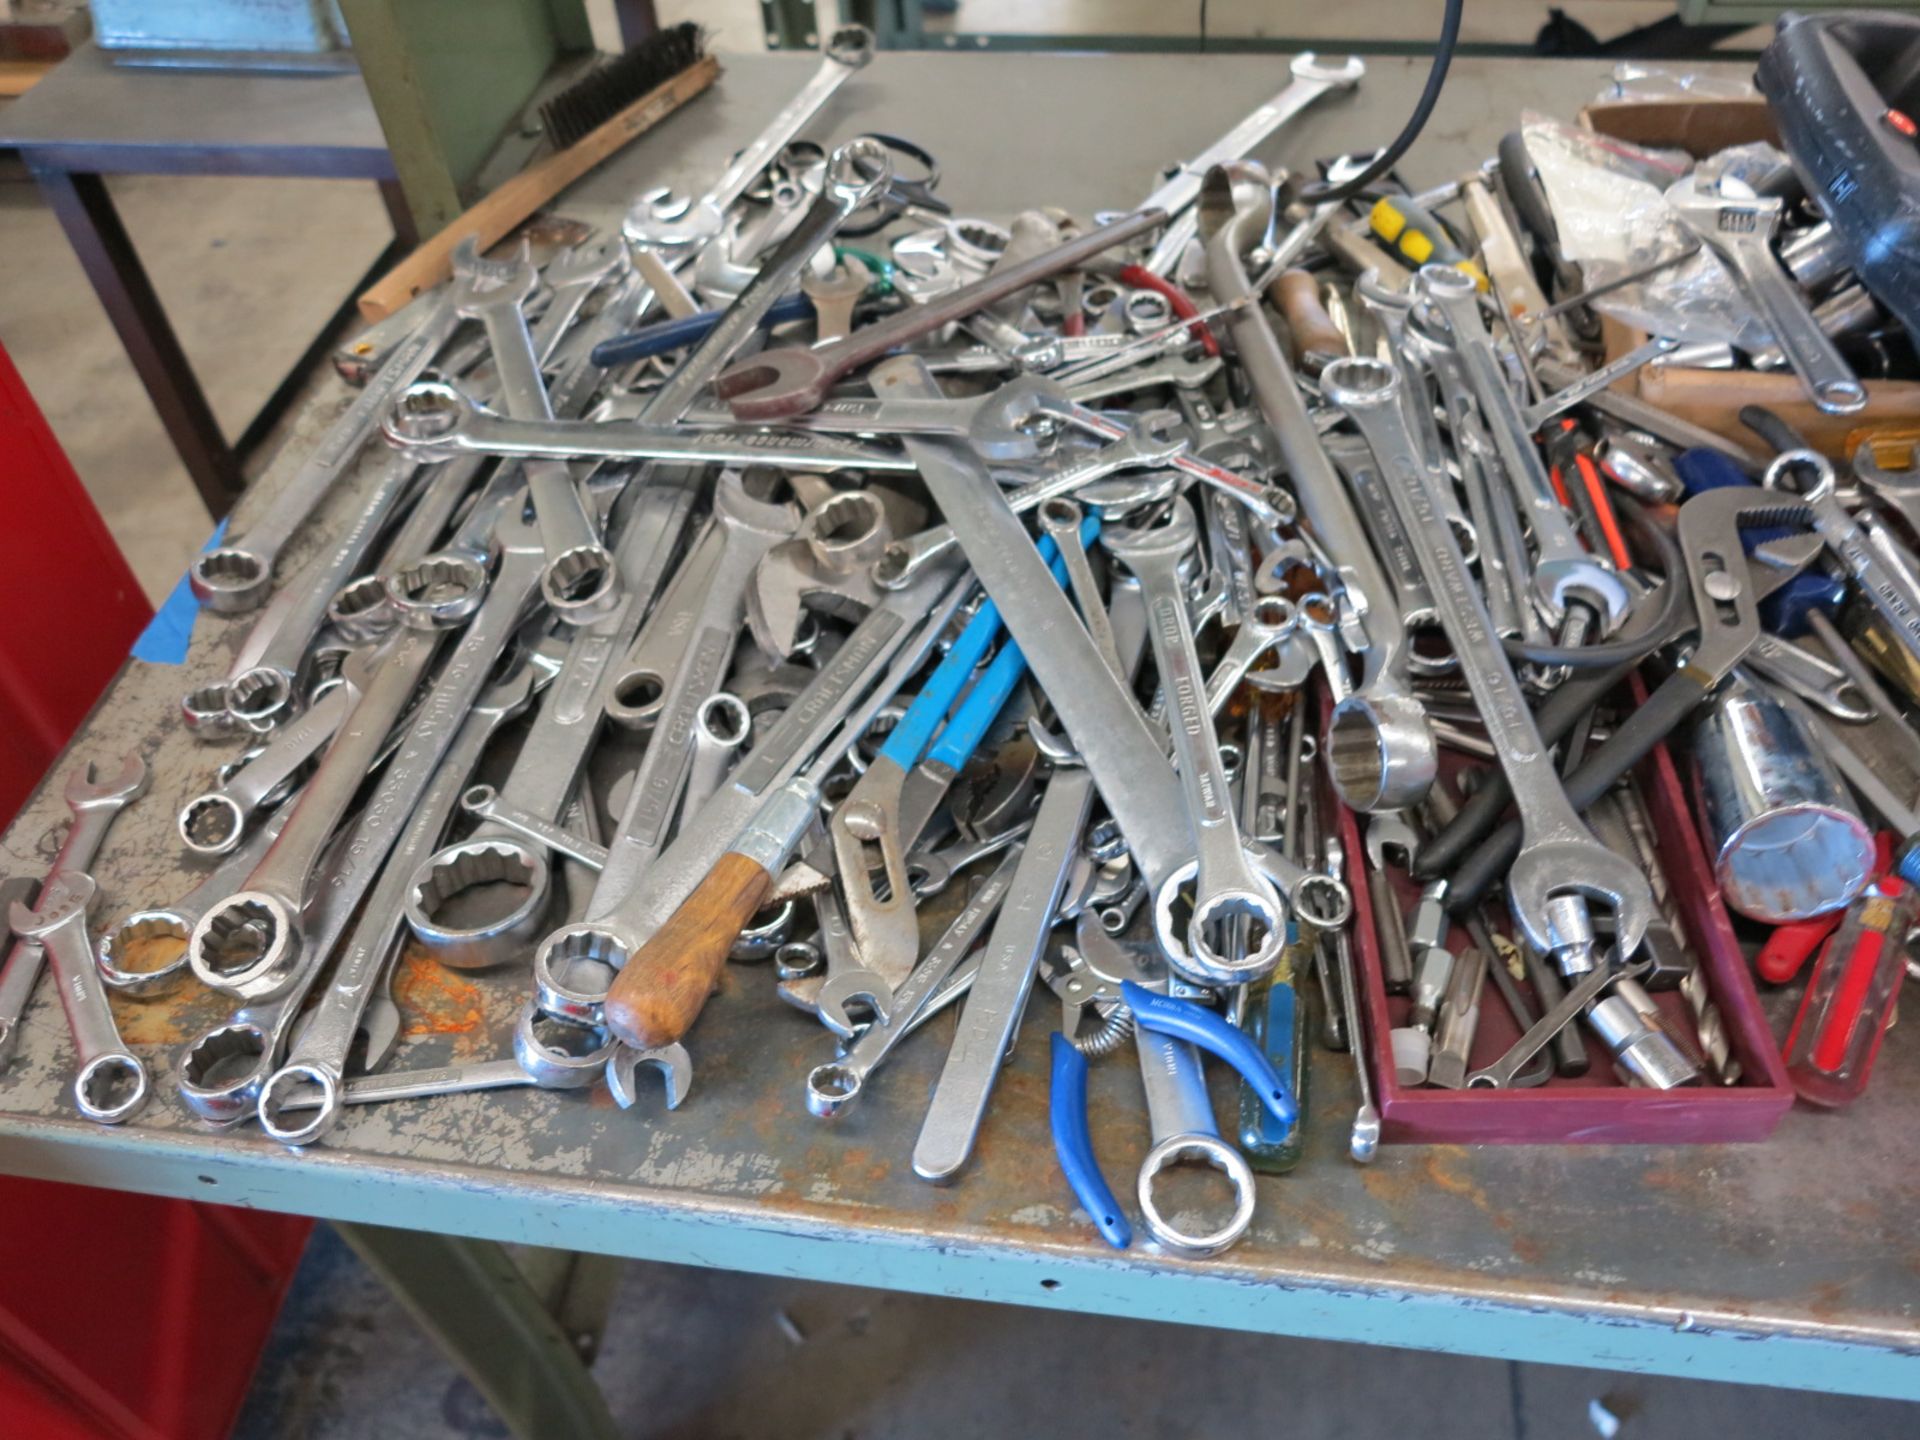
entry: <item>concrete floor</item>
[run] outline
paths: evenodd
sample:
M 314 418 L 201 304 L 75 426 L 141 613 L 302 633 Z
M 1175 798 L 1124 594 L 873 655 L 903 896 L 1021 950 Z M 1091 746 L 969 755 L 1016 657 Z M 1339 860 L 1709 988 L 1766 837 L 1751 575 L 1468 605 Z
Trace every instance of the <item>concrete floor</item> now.
M 1243 1430 L 1252 1416 L 1297 1437 L 1371 1436 L 1399 1431 L 1450 1440 L 1594 1435 L 1588 1402 L 1604 1398 L 1634 1440 L 1734 1432 L 1746 1440 L 1915 1434 L 1911 1406 L 1079 1317 L 659 1265 L 634 1265 L 627 1275 L 596 1370 L 625 1433 L 660 1437 L 1059 1434 L 1158 1436 Z M 386 240 L 385 219 L 371 186 L 269 180 L 127 179 L 113 185 L 127 222 L 228 433 L 236 433 Z M 0 182 L 0 334 L 151 596 L 164 596 L 210 526 L 89 287 L 30 184 Z M 495 1437 L 505 1430 L 367 1270 L 323 1227 L 307 1256 L 237 1432 L 243 1440 L 322 1440 L 332 1436 Z M 727 27 L 729 44 L 752 38 L 745 23 Z

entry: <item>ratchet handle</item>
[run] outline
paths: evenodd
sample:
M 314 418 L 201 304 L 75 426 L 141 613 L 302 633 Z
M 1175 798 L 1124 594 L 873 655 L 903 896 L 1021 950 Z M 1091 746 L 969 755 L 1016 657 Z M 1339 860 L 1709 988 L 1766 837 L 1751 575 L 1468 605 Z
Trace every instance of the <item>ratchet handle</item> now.
M 719 979 L 734 940 L 771 891 L 772 875 L 758 860 L 734 851 L 723 855 L 684 902 L 620 970 L 604 1002 L 605 1023 L 619 1040 L 642 1051 L 678 1043 L 693 1026 Z
M 1241 1074 L 1263 1105 L 1283 1125 L 1291 1125 L 1298 1116 L 1298 1106 L 1289 1088 L 1260 1047 L 1245 1034 L 1212 1011 L 1190 1001 L 1156 993 L 1130 980 L 1122 981 L 1123 997 L 1141 1027 L 1188 1042 L 1226 1062 Z
M 1132 1228 L 1099 1168 L 1093 1149 L 1086 1117 L 1088 1065 L 1085 1056 L 1057 1031 L 1051 1037 L 1050 1124 L 1056 1155 L 1067 1183 L 1103 1238 L 1117 1250 L 1130 1247 Z
M 1696 709 L 1712 690 L 1705 678 L 1685 668 L 1669 676 L 1564 782 L 1565 793 L 1576 811 L 1584 812 Z M 1511 864 L 1522 844 L 1522 830 L 1517 819 L 1501 826 L 1462 862 L 1449 879 L 1448 906 L 1456 913 L 1476 902 Z
M 681 318 L 664 320 L 600 343 L 590 353 L 591 365 L 607 368 L 679 350 L 705 339 L 726 312 L 722 310 L 706 310 Z M 813 318 L 815 313 L 811 298 L 802 293 L 787 297 L 775 303 L 759 322 L 763 329 Z

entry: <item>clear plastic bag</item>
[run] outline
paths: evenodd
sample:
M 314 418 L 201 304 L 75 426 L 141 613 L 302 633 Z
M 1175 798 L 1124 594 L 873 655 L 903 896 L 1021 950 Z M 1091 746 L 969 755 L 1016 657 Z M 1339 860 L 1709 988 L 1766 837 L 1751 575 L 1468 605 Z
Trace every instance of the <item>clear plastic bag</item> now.
M 1674 70 L 1667 67 L 1625 60 L 1614 67 L 1609 86 L 1601 95 L 1602 100 L 1695 99 L 1752 99 L 1758 94 L 1748 75 Z
M 1554 213 L 1564 255 L 1581 266 L 1585 284 L 1596 287 L 1693 249 L 1694 254 L 1665 269 L 1595 300 L 1595 309 L 1652 334 L 1707 344 L 1730 344 L 1748 351 L 1765 345 L 1771 338 L 1722 265 L 1671 212 L 1663 192 L 1693 169 L 1692 159 L 1682 151 L 1647 149 L 1530 113 L 1523 120 L 1523 136 Z M 1733 176 L 1758 180 L 1785 161 L 1778 149 L 1756 143 L 1722 152 L 1711 161 Z

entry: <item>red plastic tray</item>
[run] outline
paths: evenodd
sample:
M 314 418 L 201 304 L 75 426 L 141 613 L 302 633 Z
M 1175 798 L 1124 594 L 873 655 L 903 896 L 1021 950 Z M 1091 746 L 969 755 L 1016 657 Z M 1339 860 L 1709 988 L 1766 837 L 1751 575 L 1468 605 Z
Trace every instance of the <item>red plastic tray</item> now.
M 1405 876 L 1369 872 L 1357 817 L 1341 806 L 1339 820 L 1354 898 L 1356 951 L 1367 1034 L 1365 1054 L 1372 1068 L 1386 1143 L 1619 1144 L 1758 1141 L 1768 1137 L 1794 1101 L 1776 1045 L 1762 1012 L 1749 969 L 1719 897 L 1674 763 L 1663 745 L 1637 772 L 1681 921 L 1726 1021 L 1732 1051 L 1742 1065 L 1742 1080 L 1734 1086 L 1706 1084 L 1666 1092 L 1620 1084 L 1606 1049 L 1583 1027 L 1592 1063 L 1588 1075 L 1569 1080 L 1556 1075 L 1535 1089 L 1454 1091 L 1400 1086 L 1393 1078 L 1388 1032 L 1403 1019 L 1409 1001 L 1386 992 L 1368 887 L 1384 879 L 1403 889 L 1403 901 L 1411 905 L 1415 890 Z M 1490 1065 L 1518 1038 L 1519 1030 L 1489 984 L 1468 1068 Z M 1691 1008 L 1676 991 L 1654 995 L 1679 1035 L 1692 1036 Z M 1466 935 L 1456 927 L 1452 947 L 1465 949 Z

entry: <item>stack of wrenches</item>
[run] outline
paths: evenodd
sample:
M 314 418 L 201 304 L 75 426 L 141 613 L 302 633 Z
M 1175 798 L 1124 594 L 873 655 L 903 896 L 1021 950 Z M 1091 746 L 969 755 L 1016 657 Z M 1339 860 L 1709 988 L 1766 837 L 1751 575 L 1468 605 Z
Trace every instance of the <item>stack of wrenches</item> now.
M 1912 475 L 1863 459 L 1856 492 L 1829 458 L 1802 449 L 1659 514 L 1633 495 L 1691 464 L 1608 385 L 1675 350 L 1667 335 L 1583 374 L 1483 295 L 1474 264 L 1351 274 L 1365 198 L 1289 202 L 1290 180 L 1245 157 L 1312 102 L 1358 83 L 1364 67 L 1298 59 L 1288 88 L 1126 211 L 1082 219 L 1037 208 L 1012 226 L 938 217 L 893 170 L 917 145 L 873 134 L 810 155 L 796 138 L 872 49 L 858 28 L 831 41 L 818 74 L 697 201 L 641 195 L 621 230 L 555 253 L 463 251 L 290 481 L 195 566 L 195 587 L 216 617 L 242 613 L 222 675 L 183 704 L 203 756 L 168 798 L 201 876 L 166 897 L 121 892 L 104 821 L 148 786 L 144 764 L 69 785 L 74 823 L 38 896 L 11 906 L 17 941 L 0 976 L 0 1065 L 12 1056 L 44 956 L 59 979 L 80 1114 L 120 1124 L 158 1096 L 297 1148 L 348 1138 L 366 1104 L 559 1106 L 592 1087 L 663 1124 L 639 1071 L 665 1076 L 665 1107 L 698 1116 L 692 1062 L 721 1025 L 765 1030 L 714 1055 L 807 1045 L 806 1109 L 832 1122 L 874 1085 L 915 1103 L 914 1173 L 942 1185 L 993 1161 L 999 1083 L 1038 985 L 1060 1000 L 1049 1115 L 1062 1183 L 1108 1244 L 1212 1256 L 1251 1232 L 1263 1184 L 1310 1149 L 1300 1084 L 1316 1032 L 1354 1068 L 1347 1154 L 1369 1164 L 1438 1090 L 1497 1118 L 1522 1086 L 1665 1092 L 1764 1075 L 1679 885 L 1700 868 L 1848 913 L 1847 943 L 1905 922 L 1900 845 L 1877 858 L 1850 784 L 1900 829 L 1920 815 L 1920 579 Z M 1858 738 L 1839 778 L 1815 756 L 1700 754 L 1714 854 L 1679 858 L 1658 746 L 1712 746 L 1785 683 L 1829 725 L 1892 728 L 1901 779 Z M 1829 1016 L 1890 1012 L 1897 968 L 1883 946 L 1824 965 L 1795 1057 L 1808 1085 L 1850 1098 L 1878 1038 L 1832 1037 Z M 403 1033 L 403 1007 L 422 966 L 461 971 L 501 1036 L 491 1059 Z M 115 1011 L 191 982 L 224 998 L 165 1075 L 116 1029 Z M 1136 1101 L 1152 1144 L 1127 1202 L 1104 1179 L 1088 1100 L 1118 1083 Z M 1481 178 L 1460 185 L 1494 274 L 1531 263 Z M 1865 857 L 1856 868 L 1772 838 L 1810 810 Z M 1175 1213 L 1165 1175 L 1195 1165 L 1225 1177 L 1216 1214 Z M 1241 1123 L 1223 1133 L 1208 1089 L 1209 1056 L 1242 1082 Z M 1823 588 L 1814 652 L 1775 612 Z M 1810 340 L 1781 336 L 1809 380 Z

